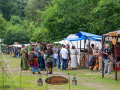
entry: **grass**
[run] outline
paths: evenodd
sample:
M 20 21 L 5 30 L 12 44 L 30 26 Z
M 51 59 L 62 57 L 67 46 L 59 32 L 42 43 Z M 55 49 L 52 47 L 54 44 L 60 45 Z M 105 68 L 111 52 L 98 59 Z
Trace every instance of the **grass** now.
M 115 81 L 115 72 L 111 72 L 113 73 L 109 75 L 105 75 L 105 78 L 102 78 L 102 75 L 98 72 L 94 70 L 94 72 L 92 72 L 89 70 L 85 68 L 81 68 L 78 70 L 74 70 L 58 71 L 57 68 L 57 67 L 53 69 L 53 73 L 56 74 L 60 74 L 58 75 L 63 76 L 69 79 L 68 73 L 71 74 L 75 74 L 76 76 L 77 81 L 77 85 L 75 86 L 72 85 L 72 80 L 74 76 L 72 75 L 70 75 L 70 90 L 120 90 L 120 71 L 118 71 L 118 81 Z M 50 85 L 45 83 L 45 79 L 48 77 L 52 76 L 54 75 L 45 75 L 46 71 L 41 71 L 42 75 L 38 75 L 37 72 L 34 76 L 31 72 L 31 69 L 30 69 L 26 71 L 22 71 L 21 76 L 21 88 L 20 85 L 20 73 L 19 73 L 18 77 L 15 78 L 19 86 L 18 88 L 14 80 L 15 79 L 12 79 L 12 80 L 5 76 L 5 73 L 4 76 L 4 85 L 7 87 L 7 85 L 10 85 L 10 88 L 6 88 L 4 89 L 7 90 L 46 90 L 46 84 L 47 86 L 47 90 L 69 90 L 69 84 L 59 85 Z M 5 54 L 4 54 L 7 61 L 8 61 L 9 67 L 10 67 L 12 71 L 15 76 L 17 75 L 20 69 L 20 59 L 14 58 L 9 58 L 9 55 Z M 0 90 L 3 90 L 3 75 L 1 67 L 0 70 Z M 42 77 L 43 83 L 44 81 L 43 86 L 39 87 L 37 85 L 37 80 Z M 11 78 L 13 78 L 9 70 L 8 72 L 7 70 L 7 75 Z M 0 60 L 2 60 L 2 58 L 0 55 Z M 67 75 L 62 75 L 62 74 L 66 74 Z M 12 82 L 13 80 L 13 84 Z

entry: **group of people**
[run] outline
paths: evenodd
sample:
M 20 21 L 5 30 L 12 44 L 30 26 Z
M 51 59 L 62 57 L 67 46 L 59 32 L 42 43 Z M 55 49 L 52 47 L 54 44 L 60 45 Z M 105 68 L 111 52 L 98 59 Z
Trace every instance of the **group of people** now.
M 22 50 L 20 48 L 16 47 L 11 47 L 9 50 L 10 55 L 10 59 L 11 57 L 14 58 L 12 57 L 19 58 L 21 57 L 20 51 Z
M 110 47 L 109 44 L 103 45 L 104 47 L 103 47 L 103 57 L 105 62 L 105 65 L 104 65 L 104 74 L 108 73 L 107 74 L 110 74 L 111 73 L 111 66 L 110 66 L 110 61 L 113 60 L 113 54 L 112 54 L 112 49 Z M 96 65 L 96 69 L 97 69 L 97 71 L 99 71 L 98 67 L 99 68 L 99 60 L 98 60 L 99 55 L 102 55 L 102 49 L 101 50 L 99 50 L 99 47 L 96 45 L 93 44 L 91 46 L 93 47 L 91 49 L 92 49 L 92 56 L 90 60 L 88 65 L 92 72 L 95 65 Z M 109 69 L 107 70 L 107 68 Z M 108 72 L 107 72 L 108 71 Z
M 31 46 L 31 50 L 29 46 L 28 48 L 28 51 L 26 50 L 25 45 L 22 45 L 21 52 L 22 56 L 21 57 L 21 68 L 22 70 L 26 70 L 29 69 L 30 66 L 32 69 L 32 73 L 35 74 L 35 72 L 38 72 L 38 74 L 42 74 L 39 72 L 44 69 L 48 71 L 47 72 L 48 74 L 52 74 L 52 68 L 57 66 L 58 63 L 58 70 L 61 70 L 61 63 L 62 65 L 62 70 L 66 70 L 68 67 L 68 63 L 71 62 L 71 67 L 72 69 L 76 69 L 78 64 L 77 63 L 77 52 L 74 45 L 73 47 L 72 45 L 72 49 L 70 51 L 69 44 L 65 46 L 64 44 L 62 48 L 62 46 L 60 46 L 57 48 L 56 44 L 54 48 L 50 47 L 52 46 L 48 44 L 49 45 L 46 45 L 47 50 L 41 50 L 41 46 L 39 43 L 38 46 L 35 48 Z M 27 56 L 26 53 L 27 53 L 29 52 L 29 53 Z

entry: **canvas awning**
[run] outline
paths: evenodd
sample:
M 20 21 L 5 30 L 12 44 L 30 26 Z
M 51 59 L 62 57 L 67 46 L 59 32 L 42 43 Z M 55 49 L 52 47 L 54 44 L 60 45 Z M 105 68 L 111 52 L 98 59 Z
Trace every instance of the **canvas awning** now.
M 82 38 L 64 38 L 64 40 L 72 41 L 76 41 L 85 40 Z

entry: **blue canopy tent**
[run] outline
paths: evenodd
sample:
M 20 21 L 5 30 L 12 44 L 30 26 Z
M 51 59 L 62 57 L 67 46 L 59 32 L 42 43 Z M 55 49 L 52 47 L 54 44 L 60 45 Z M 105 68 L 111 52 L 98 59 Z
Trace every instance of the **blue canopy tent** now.
M 94 38 L 102 38 L 102 36 L 97 35 L 85 32 L 81 31 L 75 36 L 79 36 L 79 38 L 84 36 Z
M 89 57 L 90 49 L 88 49 L 88 52 L 86 52 L 85 47 L 86 40 L 88 40 L 89 42 L 88 48 L 90 48 L 90 44 L 90 40 L 94 41 L 98 41 L 101 42 L 102 38 L 102 36 L 97 35 L 85 32 L 81 31 L 75 36 L 78 36 L 80 38 L 64 38 L 64 40 L 67 40 L 71 42 L 72 44 L 72 41 L 80 41 L 80 64 L 82 67 L 87 67 L 88 69 Z M 81 44 L 81 39 L 82 40 L 84 40 L 84 45 L 84 49 L 82 51 L 81 49 L 81 45 L 82 43 L 83 44 L 82 42 Z

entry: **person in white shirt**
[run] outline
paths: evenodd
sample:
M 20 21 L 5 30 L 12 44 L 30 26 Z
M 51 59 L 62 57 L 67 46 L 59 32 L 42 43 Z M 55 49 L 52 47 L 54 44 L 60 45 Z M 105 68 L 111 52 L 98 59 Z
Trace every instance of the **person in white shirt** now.
M 63 62 L 62 65 L 62 70 L 66 70 L 66 66 L 67 60 L 68 58 L 69 60 L 68 51 L 65 47 L 67 46 L 63 45 L 63 47 L 60 52 L 61 57 Z
M 53 56 L 54 60 L 53 61 L 53 67 L 57 66 L 56 65 L 57 60 L 58 56 L 57 52 L 55 52 L 55 54 Z

